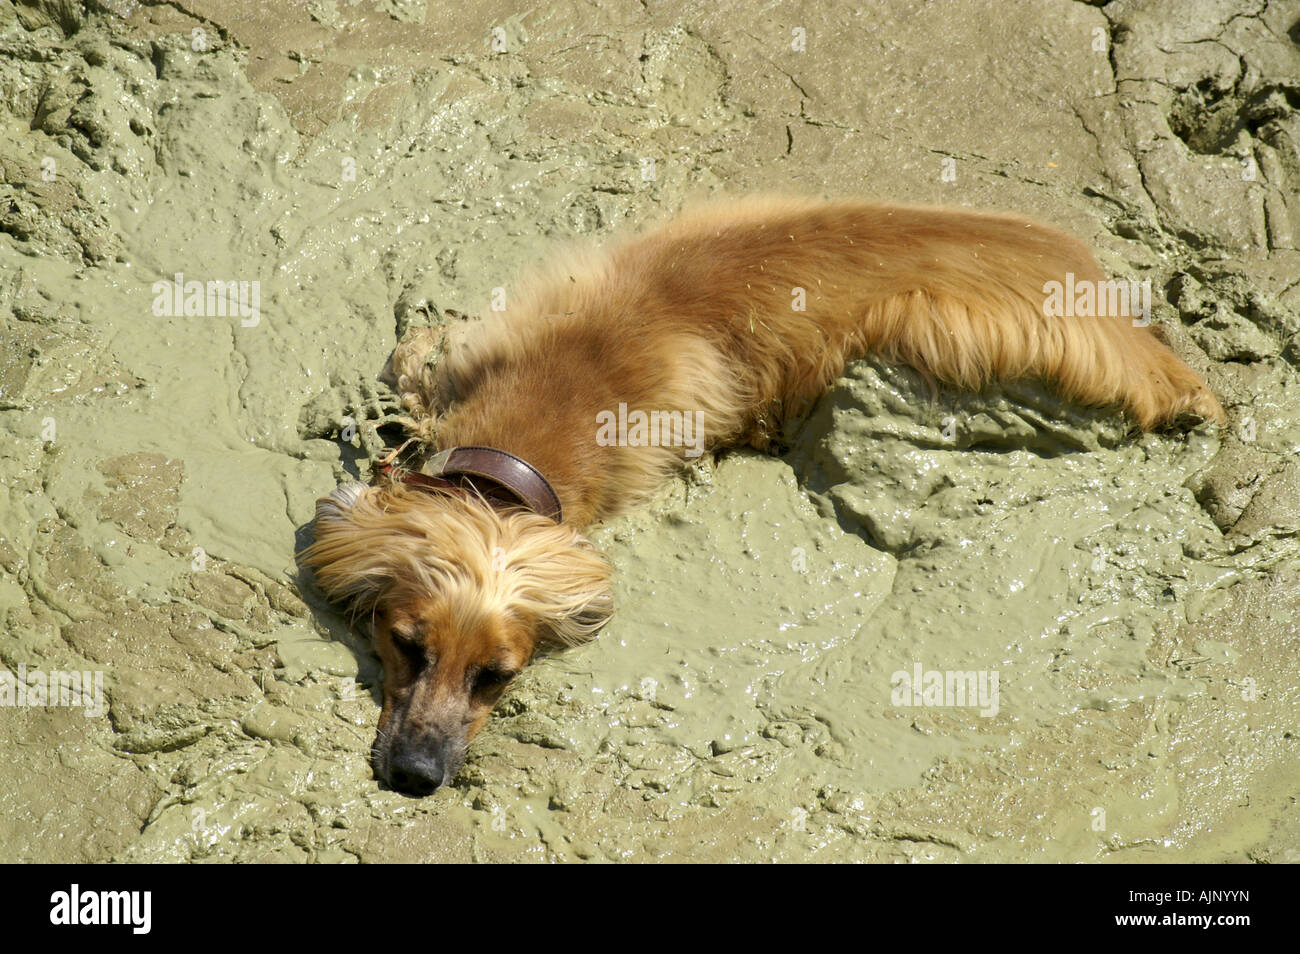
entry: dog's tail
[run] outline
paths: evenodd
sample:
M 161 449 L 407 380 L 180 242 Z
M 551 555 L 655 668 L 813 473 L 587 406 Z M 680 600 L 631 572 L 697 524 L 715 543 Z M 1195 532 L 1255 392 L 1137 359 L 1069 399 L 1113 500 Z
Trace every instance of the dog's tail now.
M 829 385 L 847 361 L 873 351 L 950 384 L 976 390 L 990 381 L 1034 377 L 1053 383 L 1065 397 L 1087 405 L 1119 405 L 1143 428 L 1183 423 L 1190 419 L 1226 420 L 1222 407 L 1198 375 L 1179 358 L 1146 322 L 1150 286 L 1108 280 L 1084 244 L 1059 231 L 1013 216 L 941 208 L 765 199 L 706 208 L 615 250 L 611 272 L 643 276 L 643 326 L 677 334 L 701 334 L 721 347 L 734 371 L 750 416 L 737 433 L 753 439 L 774 405 L 796 414 Z

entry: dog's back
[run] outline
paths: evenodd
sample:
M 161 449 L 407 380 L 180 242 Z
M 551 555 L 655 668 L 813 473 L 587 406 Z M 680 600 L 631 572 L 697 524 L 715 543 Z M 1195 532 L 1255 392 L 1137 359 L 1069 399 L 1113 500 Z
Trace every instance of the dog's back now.
M 600 254 L 558 266 L 534 281 L 507 311 L 470 326 L 449 343 L 438 396 L 425 399 L 451 405 L 438 427 L 440 444 L 477 443 L 510 448 L 525 443 L 534 463 L 581 504 L 573 511 L 580 524 L 608 515 L 651 489 L 682 454 L 682 448 L 647 446 L 612 449 L 592 441 L 598 415 L 622 405 L 668 412 L 700 412 L 709 446 L 738 442 L 763 445 L 785 418 L 802 413 L 852 359 L 873 350 L 952 385 L 975 389 L 990 381 L 1034 377 L 1054 383 L 1065 398 L 1092 405 L 1118 404 L 1144 429 L 1174 423 L 1185 417 L 1223 420 L 1223 409 L 1198 376 L 1170 350 L 1130 303 L 1107 313 L 1103 293 L 1090 314 L 1048 313 L 1048 287 L 1106 287 L 1105 276 L 1085 245 L 1062 232 L 1015 216 L 942 208 L 786 199 L 753 199 L 708 206 Z

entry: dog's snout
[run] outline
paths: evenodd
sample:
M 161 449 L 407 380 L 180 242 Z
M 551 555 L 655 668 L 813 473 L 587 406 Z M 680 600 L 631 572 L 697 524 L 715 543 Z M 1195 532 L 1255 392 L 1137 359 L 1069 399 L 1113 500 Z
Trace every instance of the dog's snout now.
M 389 764 L 388 779 L 393 788 L 404 793 L 421 797 L 431 795 L 444 784 L 449 781 L 446 762 L 435 754 L 404 747 L 401 751 L 394 752 Z

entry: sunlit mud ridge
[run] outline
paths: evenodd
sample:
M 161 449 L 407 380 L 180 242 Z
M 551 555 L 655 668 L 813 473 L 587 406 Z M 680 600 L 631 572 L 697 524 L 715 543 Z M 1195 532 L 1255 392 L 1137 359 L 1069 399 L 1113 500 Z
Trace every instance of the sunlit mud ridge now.
M 430 3 L 329 1 L 300 4 L 0 1 L 0 665 L 27 677 L 90 672 L 88 704 L 38 705 L 0 678 L 0 857 L 12 861 L 195 860 L 1295 860 L 1300 857 L 1295 712 L 1300 710 L 1300 85 L 1300 3 L 1086 5 L 1044 1 L 1019 6 L 1013 38 L 990 1 L 872 11 L 834 4 L 797 23 L 769 10 L 547 9 L 492 25 Z M 335 612 L 293 563 L 318 496 L 367 472 L 402 408 L 378 375 L 403 332 L 486 312 L 522 271 L 568 240 L 591 241 L 668 216 L 703 194 L 788 190 L 1012 210 L 1061 226 L 1088 243 L 1115 279 L 1150 283 L 1152 319 L 1224 400 L 1227 427 L 1135 436 L 1119 414 L 1078 410 L 1033 384 L 961 395 L 877 359 L 854 363 L 777 455 L 707 454 L 649 504 L 595 533 L 617 567 L 618 618 L 594 643 L 532 665 L 475 742 L 456 786 L 419 801 L 380 788 L 366 762 L 377 716 L 377 666 L 360 627 Z

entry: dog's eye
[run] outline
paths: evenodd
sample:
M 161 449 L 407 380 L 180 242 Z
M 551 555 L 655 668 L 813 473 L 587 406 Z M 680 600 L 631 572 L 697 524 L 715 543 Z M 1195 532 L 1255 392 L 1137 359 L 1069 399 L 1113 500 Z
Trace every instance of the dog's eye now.
M 491 666 L 480 669 L 474 678 L 474 693 L 487 695 L 496 693 L 501 691 L 517 673 Z
M 418 670 L 423 668 L 427 662 L 427 650 L 415 632 L 394 628 L 390 632 L 394 645 L 412 667 Z

